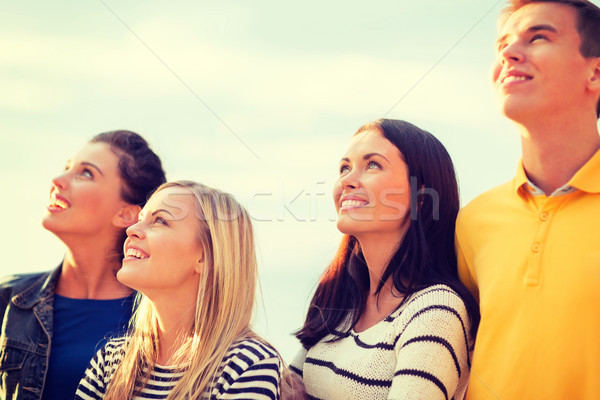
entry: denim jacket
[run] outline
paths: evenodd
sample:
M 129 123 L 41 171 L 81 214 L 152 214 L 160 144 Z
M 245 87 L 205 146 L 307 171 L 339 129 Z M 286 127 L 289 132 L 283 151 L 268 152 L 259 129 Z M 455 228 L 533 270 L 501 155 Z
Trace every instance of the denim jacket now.
M 41 400 L 48 365 L 53 326 L 53 298 L 61 267 L 54 270 L 43 273 L 10 276 L 0 280 L 0 311 L 2 315 L 2 321 L 0 341 L 0 399 Z

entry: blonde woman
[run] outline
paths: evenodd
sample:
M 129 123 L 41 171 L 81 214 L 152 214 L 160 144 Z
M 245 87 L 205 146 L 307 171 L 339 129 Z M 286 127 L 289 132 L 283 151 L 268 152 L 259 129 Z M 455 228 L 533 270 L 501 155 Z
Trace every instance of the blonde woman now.
M 139 306 L 132 320 L 130 331 L 125 337 L 111 340 L 93 358 L 77 390 L 76 399 L 243 399 L 279 399 L 279 385 L 282 365 L 277 352 L 250 329 L 257 276 L 257 269 L 251 221 L 247 213 L 231 195 L 189 181 L 178 181 L 160 186 L 140 213 L 138 223 L 128 228 L 123 265 L 117 276 L 120 281 L 140 292 Z

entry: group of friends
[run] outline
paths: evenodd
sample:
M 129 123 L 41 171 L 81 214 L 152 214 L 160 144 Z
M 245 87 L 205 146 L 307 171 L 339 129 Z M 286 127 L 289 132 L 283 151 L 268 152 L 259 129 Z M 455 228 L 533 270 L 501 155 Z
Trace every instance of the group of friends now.
M 138 133 L 122 130 L 97 134 L 68 161 L 64 172 L 52 180 L 49 205 L 41 223 L 67 246 L 64 259 L 50 272 L 9 276 L 0 281 L 0 398 L 25 400 L 86 399 L 502 399 L 600 399 L 600 141 L 600 8 L 587 0 L 513 0 L 501 14 L 492 78 L 504 115 L 513 120 L 521 134 L 522 156 L 514 179 L 479 196 L 460 210 L 457 182 L 449 153 L 433 135 L 402 120 L 382 119 L 365 124 L 354 135 L 339 164 L 339 177 L 333 189 L 338 229 L 344 234 L 340 247 L 318 283 L 303 325 L 295 333 L 302 349 L 288 366 L 274 347 L 250 328 L 258 272 L 251 216 L 232 195 L 193 181 L 167 182 L 160 159 Z

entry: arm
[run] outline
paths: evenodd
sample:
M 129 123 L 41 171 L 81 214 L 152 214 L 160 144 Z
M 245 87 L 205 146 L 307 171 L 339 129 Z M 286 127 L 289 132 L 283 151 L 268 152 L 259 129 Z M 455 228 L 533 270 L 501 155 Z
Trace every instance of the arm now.
M 468 259 L 463 249 L 462 243 L 465 241 L 463 234 L 463 219 L 459 213 L 456 225 L 455 247 L 457 258 L 458 276 L 461 281 L 471 292 L 477 301 L 479 303 L 479 291 L 475 277 L 472 268 L 472 260 Z
M 92 359 L 86 370 L 84 375 L 79 384 L 76 391 L 75 400 L 98 400 L 103 399 L 106 390 L 105 383 L 105 351 L 106 347 L 102 347 Z
M 308 350 L 302 346 L 290 364 L 289 367 L 290 370 L 295 373 L 301 378 L 303 378 L 303 370 L 304 362 L 306 358 Z
M 431 400 L 446 400 L 452 398 L 458 390 L 466 384 L 470 370 L 467 333 L 469 328 L 467 312 L 463 302 L 457 295 L 453 294 L 447 299 L 439 299 L 415 310 L 409 321 L 401 331 L 399 338 L 395 346 L 397 361 L 395 368 L 395 372 L 388 398 L 393 399 L 410 399 L 421 398 Z
M 306 399 L 307 396 L 303 381 L 303 368 L 307 353 L 307 349 L 302 346 L 294 358 L 292 362 L 288 367 L 284 367 L 281 382 L 281 400 L 293 400 Z

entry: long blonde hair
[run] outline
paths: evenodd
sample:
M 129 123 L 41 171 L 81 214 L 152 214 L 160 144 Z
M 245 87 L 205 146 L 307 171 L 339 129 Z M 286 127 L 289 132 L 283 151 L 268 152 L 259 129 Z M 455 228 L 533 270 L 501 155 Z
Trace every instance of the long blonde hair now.
M 191 181 L 177 181 L 161 185 L 156 191 L 171 187 L 187 188 L 195 197 L 198 226 L 198 239 L 204 249 L 206 270 L 201 274 L 193 325 L 189 334 L 180 339 L 181 346 L 173 357 L 174 364 L 180 366 L 185 372 L 169 395 L 167 399 L 201 398 L 215 378 L 222 360 L 232 343 L 238 339 L 248 337 L 257 337 L 250 328 L 257 278 L 257 265 L 252 224 L 247 212 L 232 195 Z M 121 363 L 108 386 L 104 399 L 113 400 L 130 399 L 144 387 L 157 357 L 159 339 L 156 314 L 150 300 L 142 295 L 132 321 Z

